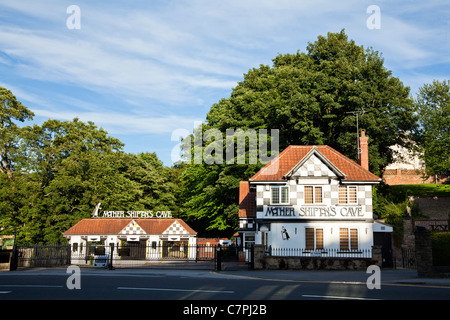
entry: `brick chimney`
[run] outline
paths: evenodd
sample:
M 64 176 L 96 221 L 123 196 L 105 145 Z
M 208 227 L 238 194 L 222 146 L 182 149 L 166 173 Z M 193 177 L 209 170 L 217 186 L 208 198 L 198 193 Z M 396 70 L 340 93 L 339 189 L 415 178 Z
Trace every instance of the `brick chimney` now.
M 239 190 L 239 217 L 246 217 L 247 213 L 246 211 L 245 200 L 249 192 L 249 182 L 247 181 L 240 181 Z
M 358 164 L 364 168 L 364 169 L 369 170 L 369 164 L 368 143 L 368 139 L 369 139 L 365 134 L 365 130 L 361 130 L 361 133 L 359 138 L 358 139 Z
M 250 190 L 250 183 L 247 181 L 240 181 L 239 190 L 239 218 L 254 218 L 256 213 L 255 206 L 256 203 L 255 198 L 255 192 Z

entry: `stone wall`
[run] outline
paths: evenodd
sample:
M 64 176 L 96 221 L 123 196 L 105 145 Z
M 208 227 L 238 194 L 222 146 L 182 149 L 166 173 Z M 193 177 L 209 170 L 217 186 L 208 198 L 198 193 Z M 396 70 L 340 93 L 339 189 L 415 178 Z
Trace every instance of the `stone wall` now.
M 381 267 L 382 260 L 381 253 L 381 246 L 374 246 L 372 249 L 372 258 L 334 258 L 312 257 L 290 257 L 268 256 L 265 255 L 265 247 L 262 245 L 254 245 L 254 252 L 253 261 L 255 270 L 260 270 L 264 269 L 269 270 L 278 270 L 282 269 L 299 270 L 367 270 L 367 267 L 371 265 L 377 265 Z
M 415 248 L 417 271 L 419 277 L 432 277 L 434 272 L 433 268 L 432 247 L 430 232 L 424 229 L 418 229 L 415 233 Z
M 10 269 L 10 265 L 12 253 L 11 251 L 0 251 L 0 271 L 9 271 Z
M 403 245 L 409 248 L 413 248 L 415 247 L 415 243 L 414 228 L 415 230 L 414 220 L 410 217 L 408 217 L 403 219 Z
M 413 200 L 417 206 L 420 214 L 428 217 L 431 219 L 445 220 L 449 219 L 450 211 L 450 197 L 444 197 L 414 197 Z

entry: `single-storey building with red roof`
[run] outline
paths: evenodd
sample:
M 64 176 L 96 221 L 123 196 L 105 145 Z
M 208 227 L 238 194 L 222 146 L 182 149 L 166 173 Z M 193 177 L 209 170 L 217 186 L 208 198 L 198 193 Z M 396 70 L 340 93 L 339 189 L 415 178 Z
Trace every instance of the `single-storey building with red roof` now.
M 124 216 L 123 218 L 106 218 L 98 217 L 87 219 L 83 219 L 62 234 L 69 240 L 72 248 L 72 259 L 77 261 L 77 256 L 80 264 L 89 253 L 89 247 L 93 245 L 98 245 L 106 248 L 106 254 L 113 243 L 115 249 L 114 253 L 116 257 L 119 255 L 119 249 L 123 247 L 133 247 L 132 254 L 139 259 L 146 259 L 151 257 L 158 259 L 162 257 L 163 250 L 169 246 L 175 246 L 182 249 L 197 245 L 197 232 L 195 231 L 181 219 L 167 218 L 128 218 Z M 185 258 L 195 260 L 195 249 Z
M 327 145 L 292 145 L 288 147 L 247 181 L 240 181 L 239 208 L 240 227 L 238 231 L 241 244 L 247 247 L 252 244 L 262 244 L 273 249 L 303 249 L 308 252 L 326 253 L 328 248 L 336 252 L 369 252 L 374 244 L 374 223 L 372 197 L 372 187 L 380 183 L 382 179 L 368 171 L 368 138 L 363 130 L 358 140 L 359 159 L 358 164 Z M 390 226 L 381 228 L 375 227 L 376 231 L 393 231 Z

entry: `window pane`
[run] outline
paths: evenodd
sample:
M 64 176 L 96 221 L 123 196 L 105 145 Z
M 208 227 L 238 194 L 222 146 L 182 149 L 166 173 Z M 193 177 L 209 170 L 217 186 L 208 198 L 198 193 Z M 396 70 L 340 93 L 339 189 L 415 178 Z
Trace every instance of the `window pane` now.
M 349 203 L 356 204 L 357 202 L 357 187 L 348 187 L 349 199 Z
M 316 250 L 323 249 L 323 229 L 316 229 Z
M 358 230 L 356 229 L 350 229 L 350 249 L 353 250 L 358 250 Z
M 255 236 L 253 235 L 245 235 L 245 240 L 246 242 L 250 241 L 254 242 L 255 240 Z
M 306 250 L 314 250 L 314 228 L 306 228 L 305 231 L 305 246 Z
M 340 250 L 349 250 L 349 241 L 348 229 L 346 228 L 340 228 Z
M 312 204 L 313 202 L 313 187 L 311 186 L 305 186 L 304 189 L 304 193 L 305 203 L 308 204 Z
M 315 187 L 314 192 L 315 193 L 314 196 L 314 203 L 322 203 L 322 187 Z
M 271 201 L 272 203 L 276 204 L 280 203 L 279 192 L 279 187 L 272 187 L 271 190 L 271 197 L 272 197 Z
M 339 203 L 342 204 L 346 204 L 347 202 L 347 187 L 343 186 L 339 186 L 338 191 L 339 189 Z
M 281 187 L 281 203 L 289 203 L 289 187 Z

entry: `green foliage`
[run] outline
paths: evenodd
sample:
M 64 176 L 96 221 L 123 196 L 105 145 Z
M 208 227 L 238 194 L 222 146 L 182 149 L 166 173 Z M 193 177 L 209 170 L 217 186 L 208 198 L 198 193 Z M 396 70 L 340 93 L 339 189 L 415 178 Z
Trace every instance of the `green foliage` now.
M 10 179 L 11 178 L 16 158 L 21 155 L 17 152 L 18 147 L 17 146 L 20 135 L 20 129 L 15 122 L 16 121 L 25 122 L 23 121 L 31 119 L 35 115 L 24 106 L 16 98 L 10 91 L 0 86 L 0 164 L 0 173 L 6 173 Z
M 416 101 L 419 120 L 419 125 L 416 132 L 417 148 L 421 156 L 425 161 L 427 175 L 433 175 L 437 174 L 450 176 L 450 85 L 449 81 L 433 81 L 433 84 L 425 84 L 420 90 L 418 97 Z
M 413 185 L 393 185 L 389 187 L 390 192 L 398 197 L 412 196 L 433 197 L 450 196 L 450 185 L 446 184 L 417 184 Z
M 392 151 L 389 147 L 395 144 L 405 145 L 407 132 L 414 128 L 415 120 L 413 101 L 409 96 L 409 87 L 404 87 L 399 79 L 392 76 L 392 72 L 384 67 L 383 60 L 378 52 L 358 46 L 342 31 L 338 33 L 328 33 L 327 37 L 319 36 L 317 41 L 308 45 L 306 53 L 279 55 L 274 59 L 272 67 L 263 65 L 249 71 L 233 90 L 230 98 L 221 100 L 213 105 L 207 116 L 207 124 L 224 132 L 229 128 L 280 129 L 280 148 L 283 149 L 292 144 L 327 144 L 353 159 L 356 159 L 356 118 L 350 112 L 365 110 L 365 114 L 359 118 L 360 122 L 359 127 L 365 129 L 370 139 L 369 148 L 371 172 L 379 173 L 392 159 Z
M 183 217 L 195 230 L 199 230 L 203 236 L 229 236 L 233 233 L 238 222 L 237 212 L 238 208 L 239 180 L 230 171 L 237 168 L 229 167 L 225 167 L 214 164 L 212 165 L 199 164 L 197 165 L 189 165 L 184 168 L 182 178 L 184 185 L 183 197 L 187 200 L 184 206 L 184 213 Z
M 450 266 L 450 232 L 432 232 L 431 235 L 432 246 L 433 256 L 433 266 Z
M 309 44 L 305 53 L 278 55 L 271 66 L 262 65 L 249 71 L 233 90 L 229 98 L 222 99 L 213 105 L 207 115 L 205 129 L 216 129 L 225 134 L 227 129 L 279 129 L 280 151 L 293 144 L 326 144 L 351 158 L 356 159 L 356 118 L 350 112 L 365 110 L 365 114 L 359 118 L 359 127 L 365 129 L 370 138 L 369 153 L 371 171 L 377 174 L 392 160 L 392 151 L 389 147 L 395 144 L 405 145 L 407 133 L 414 128 L 415 120 L 413 101 L 409 96 L 409 88 L 405 86 L 384 67 L 383 60 L 378 52 L 358 46 L 342 31 L 338 33 L 330 33 L 325 37 L 319 36 L 316 42 Z M 237 229 L 237 219 L 229 218 L 238 214 L 237 202 L 239 182 L 252 176 L 263 165 L 259 163 L 254 165 L 212 165 L 188 164 L 184 166 L 182 179 L 188 219 L 200 219 L 209 229 L 224 230 Z M 386 213 L 392 218 L 400 212 Z M 186 151 L 193 155 L 191 146 L 187 146 Z M 203 143 L 203 148 L 207 147 L 208 143 Z
M 408 216 L 408 207 L 410 208 L 412 217 L 416 217 L 418 214 L 418 210 L 414 203 L 410 203 L 408 196 L 409 194 L 405 193 L 404 189 L 382 183 L 380 185 L 373 187 L 373 213 L 380 219 L 384 219 L 389 224 L 394 226 L 395 231 L 401 231 L 403 227 L 403 218 Z
M 379 197 L 379 198 L 383 199 L 378 203 L 378 209 L 376 212 L 380 219 L 385 219 L 386 223 L 390 224 L 396 227 L 400 227 L 402 223 L 403 219 L 407 214 L 407 208 L 410 204 L 408 200 L 404 200 L 401 202 L 397 203 L 388 199 Z
M 40 125 L 20 127 L 16 123 L 32 119 L 33 113 L 20 103 L 9 90 L 0 87 L 0 228 L 4 234 L 17 230 L 19 240 L 26 242 L 62 242 L 61 233 L 82 218 L 88 217 L 96 204 L 101 202 L 103 210 L 170 210 L 177 216 L 186 220 L 201 236 L 230 237 L 238 227 L 238 209 L 239 181 L 248 179 L 262 167 L 262 163 L 248 164 L 249 154 L 246 153 L 247 164 L 227 164 L 185 163 L 166 168 L 154 153 L 128 154 L 121 151 L 124 144 L 91 122 L 49 120 Z M 369 163 L 371 171 L 380 176 L 383 168 L 394 159 L 390 146 L 397 144 L 407 146 L 416 138 L 424 148 L 428 172 L 432 174 L 448 170 L 448 133 L 449 128 L 448 101 L 448 83 L 435 83 L 422 89 L 415 106 L 409 95 L 409 89 L 385 67 L 381 54 L 373 49 L 359 46 L 342 31 L 321 36 L 313 43 L 309 43 L 305 52 L 280 55 L 274 58 L 272 66 L 262 65 L 248 71 L 229 96 L 213 104 L 206 117 L 206 123 L 195 131 L 201 136 L 208 129 L 215 129 L 225 135 L 227 129 L 279 129 L 279 143 L 280 151 L 290 145 L 327 144 L 352 159 L 356 159 L 356 119 L 352 112 L 364 110 L 365 114 L 359 118 L 359 127 L 365 129 L 369 139 Z M 374 190 L 374 213 L 388 222 L 397 225 L 406 212 L 407 201 L 404 193 L 384 185 Z M 194 159 L 193 141 L 192 136 L 184 141 L 186 157 Z M 201 151 L 211 151 L 214 141 L 202 140 Z M 415 126 L 418 118 L 421 126 Z
M 25 119 L 27 114 L 31 117 L 32 113 L 18 103 L 22 116 L 10 117 L 10 124 L 4 127 L 4 137 L 9 136 L 10 131 L 16 134 L 13 147 L 0 146 L 0 151 L 7 156 L 8 161 L 0 174 L 0 231 L 10 234 L 17 230 L 18 241 L 32 243 L 56 243 L 64 241 L 61 234 L 82 218 L 88 218 L 96 204 L 101 202 L 103 210 L 168 210 L 176 212 L 177 201 L 176 196 L 177 186 L 172 179 L 174 175 L 173 168 L 166 168 L 154 153 L 128 154 L 121 151 L 123 144 L 117 139 L 109 136 L 105 130 L 96 127 L 92 122 L 85 123 L 78 120 L 68 121 L 49 120 L 40 125 L 27 126 L 20 128 L 11 120 Z
M 433 197 L 450 196 L 450 186 L 448 185 L 427 184 L 407 185 L 392 185 L 381 184 L 381 185 L 374 187 L 373 198 L 373 210 L 375 215 L 381 219 L 385 219 L 387 223 L 393 225 L 397 231 L 401 231 L 403 218 L 408 215 L 408 208 L 409 206 L 412 218 L 419 217 L 418 207 L 415 204 L 410 202 L 409 197 L 413 196 L 426 197 Z

